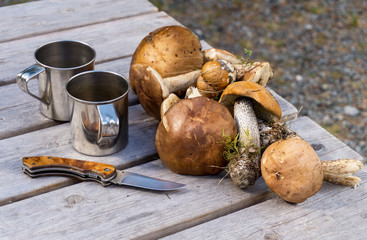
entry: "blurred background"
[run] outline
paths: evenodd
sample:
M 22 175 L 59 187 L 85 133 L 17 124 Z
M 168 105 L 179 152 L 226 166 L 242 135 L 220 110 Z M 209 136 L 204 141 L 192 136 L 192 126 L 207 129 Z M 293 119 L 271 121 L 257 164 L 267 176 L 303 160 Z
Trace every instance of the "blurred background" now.
M 367 1 L 361 0 L 312 0 L 308 1 L 294 0 L 254 0 L 250 1 L 232 0 L 205 0 L 201 1 L 191 0 L 150 0 L 150 2 L 176 19 L 212 46 L 216 48 L 224 49 L 236 55 L 245 57 L 244 49 L 252 50 L 251 60 L 269 61 L 273 69 L 274 76 L 269 86 L 299 109 L 299 116 L 308 116 L 359 153 L 366 159 L 367 153 L 367 7 Z M 0 0 L 0 6 L 23 3 L 29 0 Z
M 261 0 L 246 1 L 236 0 L 205 0 L 201 1 L 191 0 L 182 1 L 164 0 L 149 0 L 162 11 L 166 12 L 194 32 L 201 39 L 209 43 L 212 47 L 224 49 L 236 55 L 245 57 L 243 49 L 252 50 L 251 60 L 269 61 L 275 74 L 268 86 L 294 105 L 300 111 L 299 116 L 308 116 L 366 158 L 367 154 L 367 14 L 367 1 L 359 0 L 350 1 L 346 0 L 315 0 L 311 1 Z

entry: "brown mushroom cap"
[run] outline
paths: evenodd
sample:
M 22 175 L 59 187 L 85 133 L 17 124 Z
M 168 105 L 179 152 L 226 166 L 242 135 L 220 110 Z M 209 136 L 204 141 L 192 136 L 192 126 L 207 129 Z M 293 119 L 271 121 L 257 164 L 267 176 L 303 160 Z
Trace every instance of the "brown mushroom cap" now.
M 142 106 L 147 113 L 157 119 L 160 119 L 160 106 L 164 99 L 163 96 L 163 92 L 161 86 L 153 72 L 148 66 L 139 64 L 135 64 L 135 65 L 131 67 L 130 71 L 135 77 L 140 80 L 135 82 L 136 92 L 139 98 L 139 100 Z
M 243 81 L 239 81 L 228 85 L 223 92 L 219 101 L 222 104 L 228 108 L 233 115 L 233 107 L 235 99 L 240 97 L 244 97 L 251 98 L 253 101 L 254 110 L 257 117 L 266 121 L 271 122 L 275 122 L 279 121 L 282 115 L 281 108 L 276 100 L 268 90 L 264 87 L 256 83 L 252 82 Z
M 225 146 L 223 134 L 228 135 L 233 139 L 237 132 L 236 124 L 230 113 L 224 106 L 213 100 L 203 97 L 195 97 L 197 98 L 184 99 L 172 106 L 165 114 L 157 129 L 155 143 L 160 158 L 167 168 L 176 173 L 191 175 L 203 175 L 216 174 L 222 171 L 227 163 L 222 154 Z
M 195 69 L 201 69 L 203 61 L 202 47 L 200 41 L 195 34 L 194 34 L 188 29 L 181 26 L 164 26 L 166 27 L 159 28 L 152 32 L 143 39 L 138 46 L 133 55 L 131 63 L 131 67 L 135 64 L 140 64 L 152 67 L 154 69 L 164 78 L 175 76 L 193 71 Z M 135 93 L 135 82 L 141 80 L 130 71 L 130 85 Z
M 321 162 L 317 154 L 310 145 L 310 144 L 298 137 L 294 137 L 286 140 L 280 140 L 270 145 L 263 154 L 261 161 L 261 171 L 265 182 L 270 189 L 280 197 L 286 201 L 294 203 L 298 203 L 302 202 L 319 191 L 323 183 L 323 171 Z

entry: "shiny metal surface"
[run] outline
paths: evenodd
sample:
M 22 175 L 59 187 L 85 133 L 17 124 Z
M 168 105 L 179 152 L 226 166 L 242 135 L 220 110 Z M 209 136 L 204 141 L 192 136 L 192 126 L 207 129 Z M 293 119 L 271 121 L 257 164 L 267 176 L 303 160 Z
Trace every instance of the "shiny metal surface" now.
M 65 40 L 63 41 L 57 41 L 48 43 L 39 47 L 34 54 L 36 64 L 24 70 L 18 74 L 16 80 L 19 86 L 22 90 L 41 102 L 40 109 L 42 114 L 51 119 L 62 121 L 69 121 L 71 117 L 71 112 L 69 106 L 69 99 L 66 93 L 65 88 L 66 84 L 71 77 L 82 72 L 94 69 L 95 56 L 96 56 L 95 50 L 86 44 L 81 42 L 75 41 Z M 39 96 L 37 96 L 28 90 L 28 84 L 29 80 L 38 78 Z
M 185 186 L 186 185 L 182 184 L 165 180 L 150 177 L 130 172 L 126 172 L 118 170 L 116 170 L 117 174 L 117 176 L 109 182 L 116 184 L 129 186 L 147 189 L 159 191 L 167 191 L 176 190 L 181 188 Z
M 104 71 L 88 71 L 76 75 L 71 78 L 66 87 L 66 90 L 72 100 L 72 116 L 71 120 L 72 142 L 74 148 L 78 151 L 86 155 L 101 156 L 115 153 L 123 149 L 128 144 L 128 97 L 129 85 L 127 80 L 122 76 L 112 72 Z

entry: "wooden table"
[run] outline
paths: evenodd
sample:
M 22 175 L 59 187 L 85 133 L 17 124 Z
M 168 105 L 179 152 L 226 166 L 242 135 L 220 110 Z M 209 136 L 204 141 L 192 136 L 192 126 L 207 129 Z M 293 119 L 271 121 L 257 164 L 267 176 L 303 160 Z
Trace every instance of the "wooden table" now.
M 154 144 L 154 138 L 158 122 L 146 114 L 133 93 L 129 94 L 129 144 L 122 152 L 106 157 L 88 157 L 77 152 L 71 147 L 70 124 L 51 121 L 40 114 L 38 102 L 20 90 L 14 81 L 17 73 L 34 63 L 33 52 L 39 45 L 53 40 L 70 39 L 86 42 L 97 50 L 96 69 L 114 71 L 127 77 L 132 54 L 143 37 L 158 27 L 180 23 L 145 0 L 55 0 L 34 2 L 0 8 L 0 70 L 0 239 L 80 239 L 84 238 L 107 239 L 128 239 L 137 238 L 148 239 L 164 237 L 168 239 L 359 239 L 367 239 L 367 188 L 365 182 L 367 174 L 364 169 L 358 174 L 363 180 L 361 185 L 356 189 L 325 183 L 319 193 L 300 204 L 289 204 L 276 197 L 260 178 L 255 185 L 245 190 L 237 189 L 228 177 L 218 185 L 223 175 L 201 177 L 185 176 L 172 173 L 159 160 Z M 104 187 L 94 182 L 81 182 L 65 177 L 48 177 L 32 179 L 21 171 L 22 156 L 49 155 L 97 161 L 112 164 L 118 168 L 179 182 L 187 185 L 183 190 L 163 193 L 116 186 Z M 289 126 L 314 147 L 322 160 L 342 158 L 364 159 L 358 154 L 307 117 L 297 117 L 297 109 L 288 102 L 273 92 L 281 106 L 285 120 L 289 120 Z M 36 84 L 32 84 L 31 89 L 37 90 Z M 203 41 L 204 48 L 211 47 Z

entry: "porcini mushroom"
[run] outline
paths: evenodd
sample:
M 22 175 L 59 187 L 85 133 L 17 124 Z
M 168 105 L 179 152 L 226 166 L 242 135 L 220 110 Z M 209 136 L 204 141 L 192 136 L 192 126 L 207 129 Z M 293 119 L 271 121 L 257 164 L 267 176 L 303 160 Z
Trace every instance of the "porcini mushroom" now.
M 319 157 L 310 144 L 298 137 L 294 137 L 286 140 L 280 140 L 270 145 L 263 154 L 261 161 L 261 172 L 264 180 L 268 187 L 281 198 L 288 202 L 295 203 L 300 203 L 304 201 L 309 197 L 313 195 L 319 191 L 323 183 L 323 169 Z
M 146 112 L 157 119 L 160 119 L 160 106 L 163 100 L 171 93 L 182 91 L 185 92 L 188 87 L 196 83 L 197 79 L 200 75 L 200 71 L 203 64 L 203 54 L 201 50 L 201 44 L 196 35 L 186 28 L 179 26 L 167 26 L 158 29 L 152 32 L 143 39 L 135 51 L 132 58 L 129 75 L 130 83 L 132 90 L 137 93 L 140 103 Z
M 227 163 L 222 154 L 224 149 L 223 133 L 233 138 L 237 133 L 236 123 L 227 108 L 215 101 L 205 97 L 194 97 L 196 98 L 183 99 L 172 106 L 164 115 L 158 127 L 155 140 L 156 147 L 160 158 L 167 168 L 176 173 L 192 175 L 203 175 L 216 174 L 223 170 Z
M 252 82 L 241 81 L 230 84 L 223 92 L 219 102 L 220 103 L 227 107 L 234 117 L 236 122 L 239 135 L 240 149 L 241 158 L 229 163 L 229 172 L 234 184 L 240 188 L 244 188 L 254 184 L 256 180 L 260 177 L 260 139 L 259 128 L 257 122 L 257 118 L 258 118 L 271 122 L 279 121 L 281 117 L 281 110 L 278 103 L 268 90 L 260 85 Z

